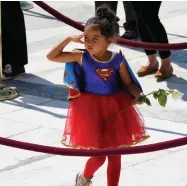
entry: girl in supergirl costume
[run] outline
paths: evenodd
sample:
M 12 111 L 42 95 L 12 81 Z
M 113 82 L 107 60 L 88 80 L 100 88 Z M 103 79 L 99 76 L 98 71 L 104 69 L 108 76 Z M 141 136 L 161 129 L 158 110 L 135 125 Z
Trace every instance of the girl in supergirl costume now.
M 70 89 L 69 99 L 70 101 L 68 113 L 62 141 L 63 144 L 70 147 L 92 149 L 117 148 L 132 145 L 144 140 L 148 137 L 145 130 L 143 119 L 139 113 L 133 105 L 138 97 L 143 94 L 141 86 L 135 77 L 126 60 L 121 53 L 115 53 L 108 50 L 109 45 L 111 44 L 114 38 L 116 17 L 111 10 L 104 6 L 97 9 L 97 16 L 89 19 L 86 24 L 83 35 L 73 36 L 67 38 L 47 54 L 48 59 L 52 61 L 66 63 L 65 69 L 64 80 Z M 108 158 L 107 181 L 108 186 L 118 186 L 120 176 L 121 164 L 121 155 L 115 156 L 91 157 L 87 162 L 84 171 L 76 176 L 76 186 L 89 186 L 92 182 L 91 180 L 94 174 L 104 163 L 107 157 Z M 85 50 L 76 50 L 68 52 L 64 52 L 63 50 L 71 41 L 84 44 L 85 46 Z M 113 115 L 123 109 L 132 103 L 132 106 L 108 122 L 104 122 Z M 84 42 L 81 40 L 84 36 Z

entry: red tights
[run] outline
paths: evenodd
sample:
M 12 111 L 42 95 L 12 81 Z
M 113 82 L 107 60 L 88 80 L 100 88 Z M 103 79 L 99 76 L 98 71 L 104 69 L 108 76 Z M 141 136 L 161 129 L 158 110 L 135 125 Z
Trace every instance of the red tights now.
M 121 156 L 108 156 L 108 160 L 107 175 L 107 180 L 108 186 L 118 186 L 119 178 L 120 178 L 121 164 Z M 84 176 L 87 178 L 89 178 L 93 177 L 94 173 L 103 165 L 106 159 L 106 157 L 102 156 L 104 157 L 92 157 L 87 161 L 84 172 Z

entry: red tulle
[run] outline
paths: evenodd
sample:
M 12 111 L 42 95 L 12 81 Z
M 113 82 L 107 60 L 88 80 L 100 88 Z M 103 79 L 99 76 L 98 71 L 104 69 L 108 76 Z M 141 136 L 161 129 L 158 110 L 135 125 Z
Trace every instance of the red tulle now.
M 125 92 L 121 92 L 114 95 L 107 96 L 103 96 L 86 93 L 82 93 L 79 97 L 72 100 L 69 105 L 69 109 L 63 136 L 62 143 L 65 145 L 77 148 L 110 148 L 132 145 L 141 141 L 148 137 L 145 130 L 143 118 L 134 106 L 131 107 L 120 114 L 108 122 L 103 123 L 113 115 L 128 106 L 132 102 L 132 98 L 128 96 Z

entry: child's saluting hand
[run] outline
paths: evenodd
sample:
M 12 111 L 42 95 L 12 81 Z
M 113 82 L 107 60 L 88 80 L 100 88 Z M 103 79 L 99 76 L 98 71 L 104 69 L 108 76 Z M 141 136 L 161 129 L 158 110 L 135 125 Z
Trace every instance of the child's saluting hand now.
M 81 39 L 85 36 L 83 34 L 81 35 L 77 35 L 71 36 L 68 38 L 72 41 L 76 43 L 79 43 L 84 44 L 84 43 Z

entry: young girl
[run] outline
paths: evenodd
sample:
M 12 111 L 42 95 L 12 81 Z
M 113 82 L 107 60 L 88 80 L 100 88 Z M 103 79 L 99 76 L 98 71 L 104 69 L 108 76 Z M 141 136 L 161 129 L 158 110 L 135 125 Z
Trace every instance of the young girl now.
M 98 149 L 110 148 L 114 148 L 133 145 L 147 138 L 143 121 L 136 109 L 132 106 L 112 119 L 113 120 L 107 120 L 112 116 L 129 105 L 137 102 L 134 101 L 142 94 L 142 89 L 131 70 L 122 54 L 115 53 L 108 50 L 109 45 L 113 42 L 115 31 L 116 16 L 106 7 L 100 7 L 97 11 L 97 16 L 89 19 L 86 24 L 83 35 L 73 36 L 67 38 L 48 53 L 47 58 L 52 61 L 66 63 L 65 79 L 71 90 L 75 94 L 71 97 L 65 129 L 62 141 L 63 144 L 76 148 Z M 84 170 L 82 174 L 78 174 L 76 178 L 76 186 L 87 186 L 91 185 L 91 180 L 94 174 L 104 163 L 107 157 L 108 159 L 107 178 L 108 186 L 118 186 L 120 176 L 121 162 L 121 155 L 116 156 L 91 157 L 87 162 Z M 84 44 L 86 49 L 82 51 L 78 50 L 67 52 L 62 51 L 71 41 Z M 84 36 L 84 42 L 81 40 Z

